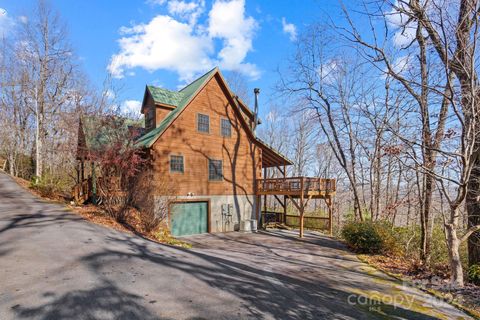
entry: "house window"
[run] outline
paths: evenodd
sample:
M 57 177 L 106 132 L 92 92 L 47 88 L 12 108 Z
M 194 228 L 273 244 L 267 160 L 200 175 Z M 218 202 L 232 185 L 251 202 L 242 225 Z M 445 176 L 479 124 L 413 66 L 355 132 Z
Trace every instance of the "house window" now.
M 231 137 L 231 124 L 229 120 L 227 119 L 221 119 L 221 135 L 224 137 Z
M 155 109 L 154 107 L 150 107 L 147 112 L 146 121 L 145 127 L 148 128 L 152 128 L 153 126 L 154 119 L 155 115 Z
M 172 172 L 176 172 L 183 173 L 184 171 L 184 160 L 183 156 L 171 155 L 170 158 L 170 171 Z
M 223 178 L 223 161 L 221 160 L 213 160 L 209 159 L 209 180 L 214 181 L 221 181 Z
M 198 114 L 197 121 L 197 128 L 199 132 L 209 133 L 209 116 L 207 115 L 202 114 Z

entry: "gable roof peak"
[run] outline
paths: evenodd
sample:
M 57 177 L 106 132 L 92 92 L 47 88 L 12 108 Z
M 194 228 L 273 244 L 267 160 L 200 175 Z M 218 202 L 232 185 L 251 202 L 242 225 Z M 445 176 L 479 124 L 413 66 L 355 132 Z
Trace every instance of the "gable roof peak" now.
M 136 145 L 140 147 L 151 147 L 158 138 L 185 108 L 193 99 L 198 93 L 214 75 L 218 72 L 218 68 L 216 67 L 211 70 L 200 77 L 182 89 L 178 92 L 169 91 L 179 95 L 175 105 L 176 108 L 169 112 L 167 116 L 163 119 L 159 126 L 153 129 L 138 139 Z M 166 91 L 162 91 L 162 93 L 166 93 Z M 149 88 L 147 85 L 147 91 Z M 169 98 L 173 98 L 170 95 Z
M 187 85 L 179 91 L 175 91 L 151 85 L 146 85 L 146 93 L 148 92 L 152 97 L 155 103 L 167 105 L 177 107 L 181 106 L 186 101 L 190 99 L 192 94 L 193 94 L 204 84 L 205 80 L 209 78 L 217 72 L 219 71 L 218 67 L 215 67 L 192 82 Z

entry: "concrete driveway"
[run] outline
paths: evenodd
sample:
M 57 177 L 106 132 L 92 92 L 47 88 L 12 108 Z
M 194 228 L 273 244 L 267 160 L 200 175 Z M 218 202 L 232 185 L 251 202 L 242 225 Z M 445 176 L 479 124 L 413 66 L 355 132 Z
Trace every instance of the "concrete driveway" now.
M 0 319 L 263 319 L 468 319 L 466 315 L 449 305 L 435 300 L 422 292 L 402 285 L 361 263 L 339 243 L 326 237 L 311 233 L 303 240 L 296 239 L 296 234 L 288 232 L 265 232 L 254 234 L 235 233 L 203 235 L 187 238 L 195 247 L 189 250 L 161 245 L 144 239 L 89 223 L 58 205 L 44 203 L 23 190 L 4 174 L 0 174 Z

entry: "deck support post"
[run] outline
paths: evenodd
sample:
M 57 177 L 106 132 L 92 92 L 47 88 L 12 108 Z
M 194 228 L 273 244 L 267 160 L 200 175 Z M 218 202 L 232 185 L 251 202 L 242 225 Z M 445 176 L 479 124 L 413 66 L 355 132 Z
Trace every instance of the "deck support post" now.
M 303 238 L 304 236 L 304 179 L 302 176 L 300 183 L 301 190 L 300 199 L 300 238 Z
M 261 215 L 260 210 L 261 212 L 261 196 L 257 195 L 259 196 L 256 196 L 255 216 L 258 224 L 260 224 Z
M 80 163 L 81 169 L 81 181 L 82 183 L 85 179 L 84 160 L 83 158 Z
M 329 220 L 329 230 L 330 236 L 333 236 L 333 213 L 332 202 L 332 198 L 330 197 L 324 199 L 326 203 L 328 208 Z
M 265 193 L 264 198 L 264 212 L 267 212 L 267 196 Z M 266 181 L 267 177 L 267 169 L 265 166 L 264 171 L 264 182 Z
M 284 195 L 283 204 L 283 222 L 285 225 L 285 226 L 287 225 L 286 221 L 287 209 L 287 196 Z M 286 170 L 286 166 L 284 163 L 283 168 L 283 177 L 285 180 L 287 172 Z
M 300 229 L 299 236 L 300 238 L 304 238 L 304 209 L 302 205 L 302 209 L 300 213 Z

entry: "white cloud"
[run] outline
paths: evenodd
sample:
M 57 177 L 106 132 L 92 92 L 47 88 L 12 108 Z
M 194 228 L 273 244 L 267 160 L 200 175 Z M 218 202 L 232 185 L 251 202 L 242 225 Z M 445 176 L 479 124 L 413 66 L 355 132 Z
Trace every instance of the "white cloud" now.
M 291 23 L 287 23 L 286 19 L 283 16 L 282 19 L 282 23 L 283 31 L 284 33 L 289 35 L 289 39 L 294 42 L 297 38 L 297 30 L 295 25 Z
M 214 3 L 209 15 L 209 21 L 208 32 L 212 38 L 220 38 L 224 40 L 224 46 L 218 54 L 221 67 L 227 70 L 237 70 L 246 73 L 253 78 L 259 78 L 259 72 L 254 64 L 242 63 L 246 57 L 247 53 L 253 49 L 252 42 L 257 24 L 253 18 L 245 16 L 245 0 L 222 1 L 220 0 Z
M 112 75 L 118 78 L 123 77 L 125 69 L 140 67 L 152 72 L 159 69 L 165 69 L 175 71 L 180 75 L 181 80 L 191 79 L 196 73 L 203 71 L 212 65 L 209 56 L 213 49 L 213 44 L 211 40 L 206 37 L 194 34 L 191 26 L 185 23 L 179 22 L 168 16 L 156 16 L 147 24 L 136 25 L 130 28 L 123 28 L 121 32 L 125 35 L 118 41 L 120 46 L 120 52 L 112 57 L 111 62 L 108 68 Z
M 28 17 L 26 16 L 19 16 L 19 18 L 18 18 L 21 23 L 26 24 L 28 23 Z
M 409 7 L 402 3 L 395 2 L 392 8 L 386 17 L 388 25 L 391 28 L 395 31 L 392 40 L 393 43 L 396 47 L 401 48 L 407 46 L 415 39 L 416 35 L 417 23 L 414 21 L 409 19 L 408 15 L 401 11 L 408 11 Z
M 168 2 L 168 11 L 171 15 L 179 17 L 181 19 L 188 21 L 190 25 L 195 25 L 200 15 L 204 12 L 205 2 L 204 0 L 187 2 L 179 0 L 172 0 Z
M 8 16 L 8 12 L 5 9 L 1 8 L 0 9 L 0 36 L 7 36 L 7 34 L 14 25 L 15 24 L 13 19 Z
M 155 5 L 163 5 L 168 1 L 166 0 L 148 0 L 146 1 L 148 4 Z
M 121 111 L 125 114 L 132 114 L 139 115 L 141 110 L 141 102 L 137 100 L 127 100 L 123 102 L 121 106 Z
M 336 76 L 341 70 L 341 66 L 337 60 L 331 59 L 320 65 L 317 70 L 318 73 L 322 82 L 326 84 L 331 84 L 335 82 Z
M 106 90 L 105 90 L 103 94 L 106 99 L 112 100 L 116 98 L 115 92 L 113 90 L 109 89 L 108 89 Z
M 395 72 L 400 74 L 403 73 L 408 70 L 411 66 L 410 56 L 404 56 L 396 58 L 392 65 L 392 67 Z
M 399 47 L 403 47 L 407 46 L 415 39 L 416 35 L 416 27 L 408 26 L 403 29 L 396 32 L 393 37 L 393 42 L 395 46 Z
M 151 72 L 162 69 L 178 72 L 181 81 L 189 81 L 199 74 L 217 65 L 226 70 L 236 70 L 254 79 L 258 78 L 260 73 L 256 65 L 245 62 L 247 54 L 254 49 L 252 43 L 257 24 L 254 18 L 245 15 L 245 0 L 215 1 L 204 24 L 197 22 L 205 9 L 205 0 L 186 1 L 174 0 L 168 2 L 157 0 L 149 2 L 166 5 L 169 15 L 158 15 L 146 24 L 139 24 L 121 28 L 119 33 L 123 36 L 118 40 L 120 52 L 112 56 L 108 69 L 115 77 L 120 78 L 127 74 L 129 69 L 140 67 Z M 215 51 L 215 39 L 223 40 L 223 46 L 219 51 Z

